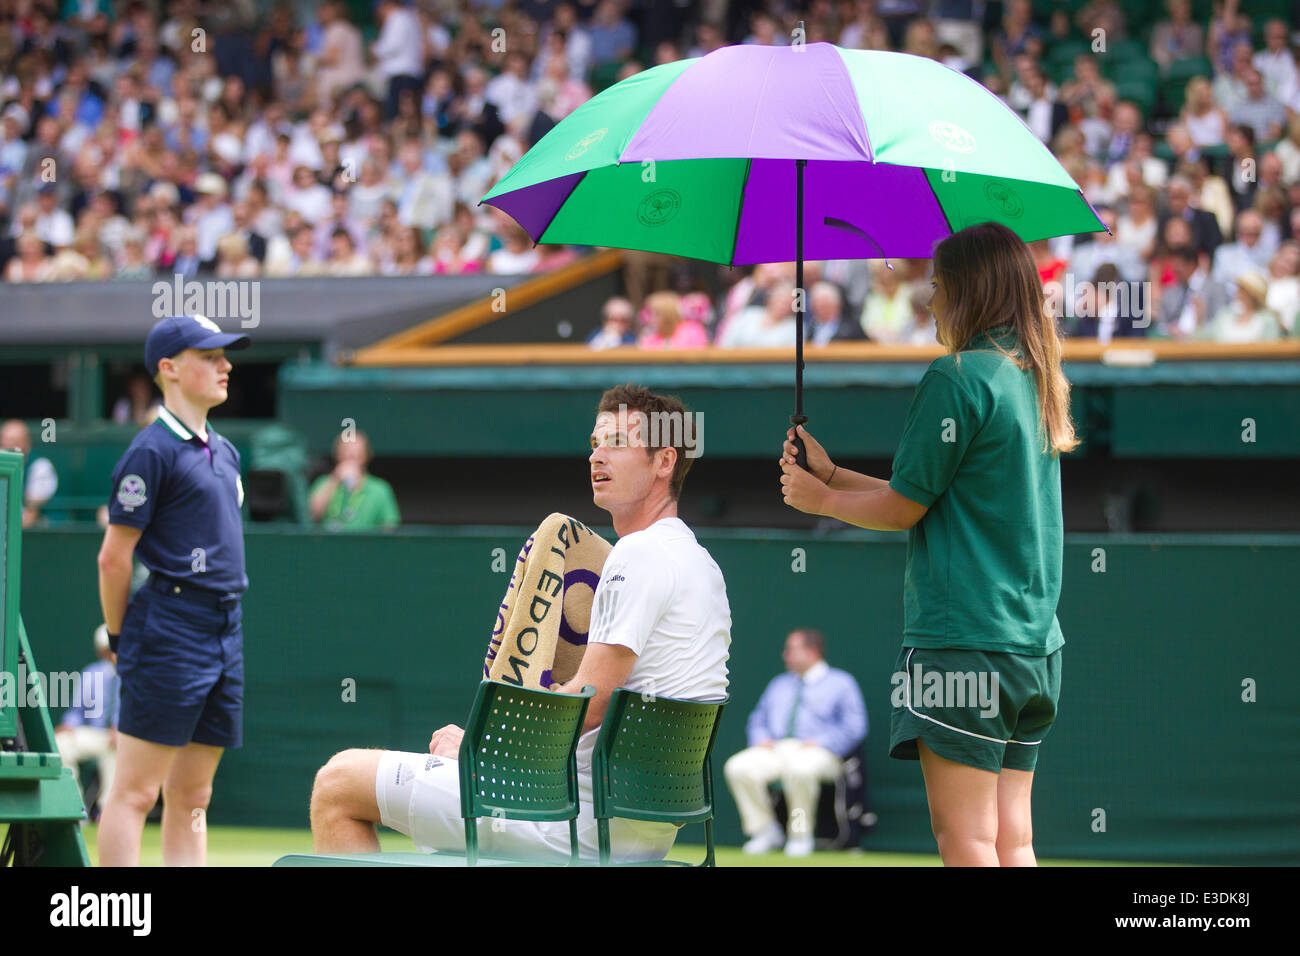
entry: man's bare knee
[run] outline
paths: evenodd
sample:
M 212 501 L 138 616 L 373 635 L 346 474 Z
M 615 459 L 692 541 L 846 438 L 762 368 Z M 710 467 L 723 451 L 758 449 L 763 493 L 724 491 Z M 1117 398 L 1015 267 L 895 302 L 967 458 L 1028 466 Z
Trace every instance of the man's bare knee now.
M 316 773 L 310 803 L 310 811 L 313 817 L 329 813 L 340 813 L 358 818 L 360 800 L 355 799 L 361 787 L 374 791 L 374 765 L 378 751 L 351 749 L 336 754 Z

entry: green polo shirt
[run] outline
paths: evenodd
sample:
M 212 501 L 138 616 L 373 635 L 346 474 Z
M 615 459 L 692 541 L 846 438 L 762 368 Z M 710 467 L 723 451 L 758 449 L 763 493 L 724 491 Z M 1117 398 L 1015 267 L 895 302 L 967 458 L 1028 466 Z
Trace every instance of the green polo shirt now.
M 400 524 L 400 515 L 392 488 L 386 481 L 368 473 L 357 488 L 349 492 L 342 483 L 338 484 L 321 518 L 321 525 L 332 530 L 346 529 L 355 530 L 394 527 Z M 322 475 L 312 485 L 309 494 L 313 494 L 330 480 L 330 475 Z
M 930 510 L 909 532 L 904 585 L 904 647 L 959 648 L 1047 656 L 1065 643 L 1056 616 L 1061 583 L 1063 539 L 1059 457 L 1043 452 L 1035 380 L 1031 371 L 1022 369 L 991 345 L 990 335 L 1014 349 L 1015 333 L 1008 326 L 977 336 L 959 356 L 949 354 L 932 362 L 913 397 L 893 466 L 890 488 Z

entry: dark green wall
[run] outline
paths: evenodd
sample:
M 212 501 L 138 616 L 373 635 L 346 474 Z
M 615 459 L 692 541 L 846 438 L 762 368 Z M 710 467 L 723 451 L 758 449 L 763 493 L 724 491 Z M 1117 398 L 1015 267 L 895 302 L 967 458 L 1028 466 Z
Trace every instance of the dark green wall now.
M 1060 618 L 1066 637 L 1060 719 L 1042 748 L 1034 798 L 1036 845 L 1041 856 L 1215 863 L 1300 862 L 1300 627 L 1300 536 L 1069 538 Z M 491 571 L 494 547 L 512 559 L 530 528 L 469 528 L 342 536 L 250 529 L 247 538 L 251 588 L 245 600 L 246 691 L 245 748 L 227 754 L 218 777 L 210 819 L 215 823 L 305 826 L 313 772 L 335 751 L 354 746 L 425 750 L 432 729 L 465 718 L 506 574 Z M 744 721 L 767 680 L 778 671 L 783 635 L 795 625 L 818 625 L 828 636 L 831 663 L 853 671 L 864 689 L 871 722 L 868 757 L 872 801 L 881 819 L 869 847 L 884 850 L 932 851 L 919 765 L 886 757 L 891 673 L 900 639 L 904 537 L 855 532 L 820 538 L 807 533 L 702 531 L 699 536 L 725 572 L 733 614 L 731 706 L 719 736 L 715 761 L 721 842 L 739 843 L 738 819 L 721 775 L 722 759 L 744 745 Z M 91 630 L 99 622 L 94 559 L 101 532 L 89 529 L 29 533 L 24 540 L 23 613 L 38 662 L 45 671 L 77 669 L 89 660 Z M 1242 703 L 1242 681 L 1256 681 L 1258 702 Z M 345 678 L 357 680 L 357 702 L 341 701 Z M 805 548 L 807 571 L 792 572 L 793 548 Z M 1094 548 L 1105 548 L 1106 572 L 1094 572 Z M 1092 830 L 1098 809 L 1105 812 L 1105 833 Z

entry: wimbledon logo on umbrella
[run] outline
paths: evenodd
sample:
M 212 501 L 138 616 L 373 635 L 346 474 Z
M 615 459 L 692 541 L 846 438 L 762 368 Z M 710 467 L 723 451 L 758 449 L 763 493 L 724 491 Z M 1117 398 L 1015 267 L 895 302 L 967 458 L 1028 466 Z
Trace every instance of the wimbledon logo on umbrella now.
M 954 123 L 944 120 L 934 120 L 929 127 L 929 133 L 941 146 L 955 152 L 966 154 L 974 152 L 976 148 L 976 141 L 974 136 L 966 130 Z
M 675 189 L 663 188 L 651 193 L 642 199 L 638 207 L 638 220 L 642 225 L 654 227 L 664 225 L 672 220 L 680 210 L 682 204 L 680 195 Z
M 602 128 L 589 133 L 575 144 L 566 155 L 566 160 L 573 160 L 584 154 L 591 148 L 603 140 L 607 132 L 607 128 Z
M 1007 218 L 1018 219 L 1023 215 L 1024 205 L 1018 193 L 1006 184 L 993 181 L 985 183 L 984 191 L 986 199 L 993 208 Z

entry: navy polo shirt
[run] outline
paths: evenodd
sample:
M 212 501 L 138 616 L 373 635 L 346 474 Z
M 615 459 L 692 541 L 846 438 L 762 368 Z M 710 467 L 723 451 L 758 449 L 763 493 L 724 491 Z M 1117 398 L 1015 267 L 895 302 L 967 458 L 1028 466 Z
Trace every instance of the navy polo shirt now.
M 140 431 L 114 469 L 109 507 L 109 522 L 143 529 L 135 553 L 148 570 L 195 586 L 220 593 L 242 593 L 247 587 L 241 515 L 243 496 L 239 456 L 232 443 L 207 427 L 207 444 L 163 406 L 155 421 Z

